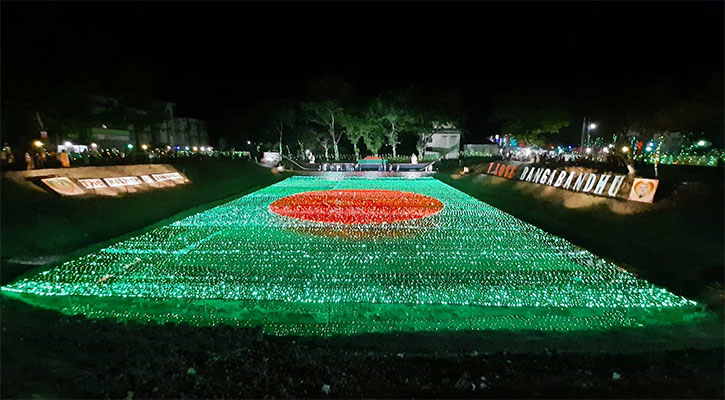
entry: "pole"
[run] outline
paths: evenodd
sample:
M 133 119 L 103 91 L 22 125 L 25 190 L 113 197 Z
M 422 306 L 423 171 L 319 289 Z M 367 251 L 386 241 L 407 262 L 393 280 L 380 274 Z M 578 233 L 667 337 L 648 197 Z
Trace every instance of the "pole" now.
M 587 117 L 584 117 L 582 127 L 582 133 L 580 145 L 580 153 L 584 147 L 585 142 L 585 138 L 587 129 Z

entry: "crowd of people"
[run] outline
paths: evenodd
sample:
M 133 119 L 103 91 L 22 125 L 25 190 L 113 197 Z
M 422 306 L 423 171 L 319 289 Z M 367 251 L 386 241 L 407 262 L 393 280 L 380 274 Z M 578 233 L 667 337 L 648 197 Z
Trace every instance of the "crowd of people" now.
M 64 168 L 88 166 L 120 165 L 167 162 L 181 160 L 199 160 L 211 158 L 222 159 L 250 159 L 250 151 L 192 151 L 168 149 L 152 149 L 141 151 L 122 151 L 116 148 L 108 149 L 85 149 L 80 152 L 70 152 L 64 149 L 59 152 L 43 149 L 29 150 L 17 155 L 7 143 L 3 146 L 0 156 L 0 163 L 3 170 L 31 170 L 47 168 Z

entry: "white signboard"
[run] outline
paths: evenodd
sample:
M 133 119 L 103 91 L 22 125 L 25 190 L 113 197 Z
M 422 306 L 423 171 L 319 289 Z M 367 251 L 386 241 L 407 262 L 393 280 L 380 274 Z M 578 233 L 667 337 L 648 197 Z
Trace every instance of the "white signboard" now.
M 104 183 L 102 179 L 78 179 L 79 183 L 86 189 L 99 189 L 108 187 Z
M 174 173 L 157 174 L 153 174 L 152 176 L 157 182 L 161 182 L 169 180 L 176 180 L 183 181 L 185 180 L 183 176 L 177 172 L 172 172 Z
M 134 176 L 130 176 L 128 177 L 124 177 L 104 178 L 104 180 L 109 186 L 114 187 L 132 186 L 136 185 L 140 185 L 142 184 L 141 180 Z
M 145 183 L 150 184 L 155 183 L 155 182 L 150 176 L 146 175 L 141 175 L 141 177 Z

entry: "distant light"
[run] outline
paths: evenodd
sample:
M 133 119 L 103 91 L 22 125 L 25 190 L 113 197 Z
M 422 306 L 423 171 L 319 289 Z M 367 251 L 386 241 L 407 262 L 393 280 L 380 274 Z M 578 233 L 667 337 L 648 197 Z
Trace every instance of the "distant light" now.
M 129 143 L 127 146 L 128 149 L 133 149 L 134 146 L 133 145 Z
M 597 128 L 597 124 L 596 123 L 592 123 L 589 125 L 589 129 L 592 130 Z
M 65 144 L 63 145 L 68 146 L 72 146 L 72 143 L 69 141 L 67 141 L 63 143 Z
M 603 148 L 603 152 L 605 153 L 609 153 L 609 148 L 605 148 L 607 147 Z
M 205 151 L 207 149 L 203 146 L 201 147 L 200 148 L 201 151 Z
M 193 151 L 198 151 L 198 149 L 195 145 L 193 148 Z M 188 151 L 188 148 L 187 149 Z
M 166 148 L 166 150 L 170 150 L 171 148 L 172 147 L 167 145 Z
M 178 150 L 182 148 L 178 146 L 177 147 L 176 145 L 176 150 Z
M 501 137 L 497 134 L 495 136 L 496 141 L 497 140 Z
M 148 148 L 148 145 L 144 144 L 142 144 L 141 147 L 145 152 Z
M 587 154 L 590 154 L 592 151 L 593 150 L 589 147 L 587 147 L 585 151 L 586 151 Z
M 614 144 L 609 144 L 608 148 L 609 147 L 610 148 L 614 148 Z
M 621 151 L 625 153 L 629 152 L 629 147 L 625 146 L 624 145 L 621 149 Z
M 189 151 L 190 149 L 187 145 L 185 148 L 186 151 Z
M 101 128 L 107 129 L 107 126 L 104 124 L 100 125 L 103 127 Z
M 208 152 L 209 151 L 212 151 L 214 149 L 211 147 L 207 147 Z
M 39 140 L 35 140 L 33 143 L 35 147 L 40 148 L 43 146 L 43 142 Z
M 95 143 L 91 143 L 91 147 L 95 149 L 96 148 L 99 146 Z
M 247 144 L 250 145 L 251 145 L 251 141 L 247 141 Z
M 701 146 L 701 147 L 706 145 L 706 141 L 705 140 L 701 140 L 697 142 L 697 145 L 700 146 Z
M 649 152 L 652 151 L 652 147 L 648 146 L 645 148 L 645 151 Z

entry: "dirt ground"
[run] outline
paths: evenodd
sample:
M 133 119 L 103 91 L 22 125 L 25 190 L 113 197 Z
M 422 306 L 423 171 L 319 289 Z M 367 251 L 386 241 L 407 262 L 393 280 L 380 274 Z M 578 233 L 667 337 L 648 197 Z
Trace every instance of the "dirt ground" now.
M 52 311 L 34 310 L 22 303 L 4 301 L 2 307 L 2 379 L 0 394 L 5 398 L 427 398 L 723 398 L 722 348 L 621 352 L 592 351 L 596 340 L 615 342 L 620 338 L 588 336 L 590 351 L 560 350 L 539 345 L 536 351 L 519 352 L 516 339 L 496 335 L 495 346 L 486 346 L 486 337 L 435 337 L 436 351 L 409 344 L 421 341 L 413 335 L 375 335 L 363 338 L 319 338 L 269 337 L 257 330 L 223 326 L 202 328 L 185 325 L 142 325 L 64 316 Z

